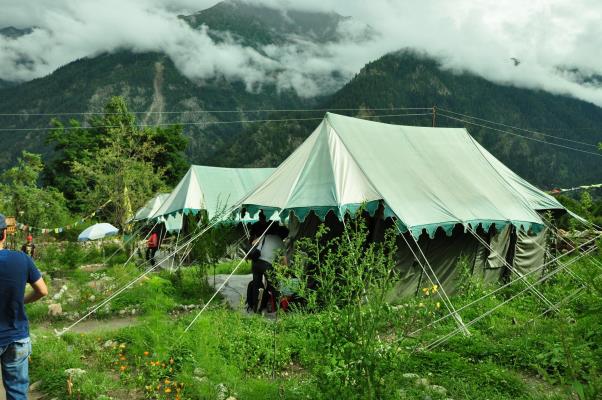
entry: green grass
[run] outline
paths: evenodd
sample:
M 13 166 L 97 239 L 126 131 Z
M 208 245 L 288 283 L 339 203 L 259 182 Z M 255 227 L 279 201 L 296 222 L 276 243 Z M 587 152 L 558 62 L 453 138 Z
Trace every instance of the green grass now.
M 142 315 L 136 325 L 110 333 L 78 335 L 70 334 L 58 338 L 45 328 L 34 329 L 34 353 L 31 366 L 32 381 L 43 380 L 42 390 L 51 397 L 66 398 L 66 368 L 82 368 L 88 372 L 73 380 L 75 394 L 82 399 L 96 399 L 103 394 L 118 399 L 154 398 L 175 399 L 175 387 L 179 388 L 183 399 L 217 399 L 221 387 L 237 399 L 284 398 L 288 399 L 354 397 L 361 391 L 353 375 L 354 362 L 333 352 L 324 339 L 326 330 L 334 328 L 337 315 L 293 313 L 282 315 L 275 321 L 230 310 L 215 301 L 197 321 L 188 333 L 183 332 L 195 313 L 174 317 L 167 314 L 177 304 L 202 303 L 213 293 L 202 281 L 202 270 L 193 266 L 174 273 L 162 271 L 134 285 L 111 303 L 109 317 L 121 309 L 136 307 Z M 471 337 L 455 335 L 434 350 L 424 350 L 425 346 L 456 328 L 451 319 L 427 328 L 411 338 L 399 334 L 412 331 L 445 314 L 443 307 L 436 309 L 436 298 L 422 297 L 408 300 L 405 307 L 387 309 L 378 337 L 369 338 L 380 343 L 378 360 L 380 398 L 387 399 L 464 399 L 562 399 L 579 392 L 579 400 L 594 399 L 601 393 L 602 339 L 600 305 L 602 301 L 599 273 L 589 262 L 579 262 L 574 269 L 589 285 L 583 295 L 562 307 L 561 311 L 537 317 L 546 307 L 535 295 L 527 293 L 502 306 L 494 313 L 470 327 Z M 463 321 L 468 322 L 522 290 L 521 284 L 515 284 L 492 297 L 462 311 Z M 576 288 L 574 278 L 562 272 L 553 280 L 538 288 L 555 304 Z M 120 266 L 108 267 L 105 273 L 117 282 L 126 281 L 140 272 L 134 265 Z M 34 327 L 41 322 L 49 323 L 45 303 L 28 304 L 28 313 Z M 469 303 L 496 287 L 490 286 L 455 296 L 453 302 L 457 308 Z M 87 293 L 86 282 L 92 277 L 80 271 L 72 271 L 70 284 Z M 444 395 L 405 377 L 409 372 L 447 389 Z M 353 343 L 335 334 L 333 348 L 352 350 Z M 219 264 L 217 273 L 228 273 L 236 263 Z M 174 391 L 165 394 L 165 379 L 184 386 L 170 386 Z M 108 339 L 125 346 L 103 347 Z M 325 388 L 323 379 L 328 379 L 330 386 Z
M 231 261 L 226 261 L 216 265 L 215 270 L 215 274 L 230 274 L 236 267 L 240 262 L 240 260 L 233 260 Z M 237 269 L 235 274 L 240 275 L 245 275 L 251 273 L 251 263 L 248 261 L 243 261 Z M 213 275 L 214 269 L 210 267 L 209 272 Z

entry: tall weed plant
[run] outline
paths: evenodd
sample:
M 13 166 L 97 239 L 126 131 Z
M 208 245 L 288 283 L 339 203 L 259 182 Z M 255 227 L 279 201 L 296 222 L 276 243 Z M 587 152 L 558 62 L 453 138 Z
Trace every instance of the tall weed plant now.
M 393 231 L 387 233 L 384 242 L 378 243 L 368 240 L 368 231 L 362 218 L 348 221 L 342 235 L 322 244 L 329 229 L 322 224 L 313 238 L 298 240 L 292 259 L 291 267 L 276 266 L 276 274 L 279 280 L 296 291 L 303 300 L 298 308 L 302 313 L 315 313 L 320 322 L 312 326 L 317 330 L 313 336 L 316 348 L 320 349 L 313 363 L 317 384 L 325 395 L 331 394 L 343 398 L 383 398 L 390 366 L 398 354 L 380 335 L 388 328 L 390 308 L 385 299 L 386 294 L 395 282 L 395 235 Z

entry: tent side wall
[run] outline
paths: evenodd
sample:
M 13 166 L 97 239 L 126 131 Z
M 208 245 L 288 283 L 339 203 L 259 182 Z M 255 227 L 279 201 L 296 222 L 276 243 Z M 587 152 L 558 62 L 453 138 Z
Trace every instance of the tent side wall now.
M 511 234 L 513 227 L 509 225 L 499 232 L 491 234 L 480 232 L 481 236 L 498 256 L 483 245 L 471 234 L 464 231 L 461 225 L 457 225 L 450 237 L 440 229 L 432 240 L 423 234 L 417 242 L 428 261 L 427 265 L 408 232 L 404 234 L 422 264 L 418 262 L 402 237 L 398 235 L 396 242 L 397 246 L 396 260 L 398 280 L 387 296 L 389 302 L 394 303 L 408 297 L 421 294 L 421 289 L 432 285 L 422 268 L 428 272 L 434 284 L 441 285 L 448 294 L 457 293 L 467 277 L 472 276 L 487 284 L 501 281 L 510 272 L 503 261 L 510 256 L 513 267 L 523 275 L 541 266 L 545 258 L 546 230 L 532 235 L 519 230 L 514 241 Z M 321 245 L 325 245 L 329 240 L 343 233 L 344 226 L 333 213 L 329 213 L 323 222 L 311 212 L 304 221 L 300 222 L 293 216 L 290 221 L 290 245 L 288 250 L 289 256 L 294 250 L 294 241 L 304 237 L 313 237 L 321 223 L 325 223 L 329 230 Z M 368 240 L 383 241 L 385 232 L 394 225 L 391 219 L 382 219 L 381 216 L 369 217 L 365 215 L 370 235 Z M 433 278 L 429 268 L 432 268 L 439 282 Z

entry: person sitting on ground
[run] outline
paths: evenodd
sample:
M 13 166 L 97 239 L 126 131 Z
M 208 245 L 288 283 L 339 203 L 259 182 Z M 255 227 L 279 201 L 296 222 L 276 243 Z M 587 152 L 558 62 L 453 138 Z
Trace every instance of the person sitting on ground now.
M 21 251 L 27 254 L 33 259 L 35 258 L 35 246 L 33 242 L 33 238 L 32 235 L 28 235 L 26 243 L 21 247 Z
M 22 252 L 4 249 L 7 225 L 4 215 L 0 214 L 0 361 L 2 373 L 2 377 L 7 399 L 18 400 L 24 400 L 28 399 L 29 381 L 28 359 L 31 353 L 31 343 L 29 335 L 29 325 L 24 304 L 33 302 L 47 295 L 48 290 L 40 272 L 30 257 Z M 30 285 L 33 291 L 25 294 L 26 283 Z
M 153 231 L 150 235 L 147 242 L 147 246 L 146 257 L 147 261 L 150 261 L 151 265 L 155 267 L 155 255 L 159 247 L 159 237 L 157 232 Z
M 257 248 L 260 252 L 260 256 L 252 261 L 253 287 L 253 299 L 248 303 L 253 305 L 256 312 L 260 312 L 262 308 L 262 303 L 265 292 L 271 286 L 270 283 L 273 279 L 270 276 L 273 270 L 273 263 L 278 253 L 284 249 L 284 244 L 283 240 L 288 236 L 288 229 L 274 224 L 268 228 L 263 237 L 260 236 L 254 240 L 254 244 L 257 244 Z

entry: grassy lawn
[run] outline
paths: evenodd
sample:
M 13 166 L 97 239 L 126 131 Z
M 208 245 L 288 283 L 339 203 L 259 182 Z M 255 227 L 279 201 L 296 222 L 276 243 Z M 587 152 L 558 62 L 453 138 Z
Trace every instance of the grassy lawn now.
M 471 336 L 455 335 L 431 350 L 428 346 L 457 327 L 451 317 L 430 327 L 426 324 L 447 314 L 434 297 L 423 295 L 396 306 L 387 307 L 379 314 L 378 330 L 374 336 L 361 339 L 372 341 L 376 352 L 366 359 L 357 355 L 358 342 L 345 330 L 338 331 L 345 322 L 341 314 L 325 312 L 279 314 L 276 320 L 230 310 L 217 298 L 187 333 L 183 331 L 199 310 L 179 311 L 182 304 L 203 304 L 213 292 L 203 281 L 205 275 L 199 267 L 184 268 L 174 273 L 162 270 L 135 284 L 101 310 L 95 318 L 111 319 L 134 313 L 135 319 L 129 327 L 110 331 L 97 330 L 83 334 L 68 333 L 58 338 L 51 329 L 68 324 L 73 315 L 99 302 L 142 271 L 134 264 L 122 265 L 115 263 L 95 272 L 85 272 L 77 267 L 61 273 L 59 280 L 52 280 L 54 294 L 65 284 L 68 288 L 59 300 L 67 316 L 48 317 L 46 303 L 29 304 L 28 311 L 33 326 L 34 352 L 31 361 L 32 382 L 41 381 L 41 390 L 52 398 L 97 399 L 248 399 L 366 398 L 366 385 L 373 387 L 374 398 L 397 399 L 559 399 L 571 398 L 592 399 L 601 394 L 602 339 L 600 306 L 602 292 L 596 264 L 583 260 L 572 269 L 587 282 L 583 293 L 554 312 L 539 316 L 547 307 L 530 292 L 517 297 L 470 327 Z M 468 322 L 499 305 L 524 288 L 519 282 L 462 311 L 463 321 Z M 538 289 L 553 303 L 560 301 L 577 287 L 573 276 L 561 273 Z M 456 309 L 472 302 L 495 288 L 478 286 L 452 298 Z M 237 262 L 217 264 L 215 273 L 230 273 Z M 361 374 L 371 367 L 377 381 L 366 382 Z M 249 273 L 250 265 L 244 262 L 237 273 Z M 91 282 L 107 282 L 107 287 L 93 286 Z M 427 326 L 414 335 L 408 333 Z M 373 318 L 367 311 L 363 318 Z

